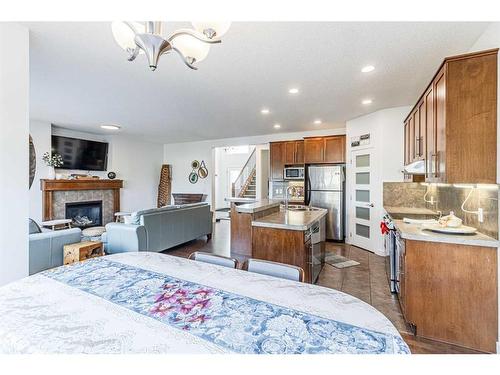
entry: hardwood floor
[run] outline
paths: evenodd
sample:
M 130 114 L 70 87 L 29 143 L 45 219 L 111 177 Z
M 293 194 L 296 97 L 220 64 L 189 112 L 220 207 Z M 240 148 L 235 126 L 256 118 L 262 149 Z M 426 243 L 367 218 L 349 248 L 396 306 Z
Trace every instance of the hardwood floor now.
M 417 354 L 470 354 L 478 352 L 452 345 L 415 337 L 404 321 L 396 295 L 390 294 L 385 268 L 385 259 L 372 253 L 353 246 L 328 242 L 326 247 L 327 251 L 358 261 L 359 265 L 343 269 L 338 269 L 326 263 L 319 276 L 317 284 L 326 287 L 336 289 L 354 296 L 370 304 L 382 313 L 393 323 L 409 346 L 412 353 Z M 165 251 L 166 254 L 178 256 L 187 258 L 193 251 L 203 251 L 235 258 L 241 262 L 245 261 L 246 257 L 230 252 L 230 221 L 223 220 L 214 224 L 214 232 L 211 241 L 207 242 L 206 239 L 198 239 Z

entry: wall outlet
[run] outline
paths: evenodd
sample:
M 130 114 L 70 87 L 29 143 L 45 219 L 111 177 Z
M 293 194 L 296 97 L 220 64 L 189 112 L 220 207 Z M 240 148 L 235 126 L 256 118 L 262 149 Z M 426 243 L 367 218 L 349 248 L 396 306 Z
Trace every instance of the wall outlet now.
M 484 213 L 483 208 L 478 208 L 478 220 L 480 223 L 484 222 Z

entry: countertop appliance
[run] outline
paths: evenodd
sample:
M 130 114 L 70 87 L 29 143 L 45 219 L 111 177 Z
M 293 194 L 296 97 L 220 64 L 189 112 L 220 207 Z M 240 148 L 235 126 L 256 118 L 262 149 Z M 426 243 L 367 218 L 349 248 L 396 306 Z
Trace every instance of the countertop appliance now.
M 331 240 L 344 241 L 345 205 L 345 165 L 308 165 L 306 171 L 305 204 L 320 208 L 324 208 L 328 210 L 326 217 L 326 239 Z
M 311 283 L 315 284 L 325 262 L 324 239 L 325 241 L 325 221 L 326 220 L 322 219 L 315 223 L 305 232 L 304 241 L 306 246 L 309 250 L 310 255 L 309 270 L 311 277 Z
M 396 283 L 397 285 L 396 272 L 396 263 L 398 260 L 396 256 L 396 230 L 393 222 L 389 215 L 384 215 L 382 221 L 386 226 L 388 230 L 384 236 L 384 243 L 386 251 L 388 255 L 386 261 L 386 273 L 387 275 L 391 293 L 397 293 Z
M 284 169 L 283 176 L 285 180 L 303 180 L 304 178 L 304 167 L 287 167 L 285 168 Z

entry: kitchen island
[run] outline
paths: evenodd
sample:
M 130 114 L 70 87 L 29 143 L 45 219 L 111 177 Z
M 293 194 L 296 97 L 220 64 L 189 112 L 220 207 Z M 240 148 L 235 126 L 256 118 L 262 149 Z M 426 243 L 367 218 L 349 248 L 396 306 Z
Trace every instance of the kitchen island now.
M 325 217 L 328 210 L 317 208 L 290 206 L 288 210 L 281 206 L 279 201 L 265 199 L 252 202 L 231 201 L 231 253 L 248 257 L 295 265 L 302 268 L 305 273 L 305 282 L 314 283 L 324 263 L 325 239 Z

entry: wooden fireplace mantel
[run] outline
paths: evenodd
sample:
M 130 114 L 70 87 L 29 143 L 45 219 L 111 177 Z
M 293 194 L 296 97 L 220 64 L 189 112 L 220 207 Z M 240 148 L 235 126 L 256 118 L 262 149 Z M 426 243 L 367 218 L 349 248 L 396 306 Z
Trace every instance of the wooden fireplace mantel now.
M 113 213 L 120 212 L 120 190 L 123 186 L 123 180 L 114 180 L 96 179 L 92 180 L 88 179 L 76 180 L 68 180 L 64 179 L 58 180 L 40 179 L 40 186 L 43 196 L 42 200 L 43 220 L 45 221 L 53 219 L 53 192 L 56 191 L 91 190 L 113 190 Z

